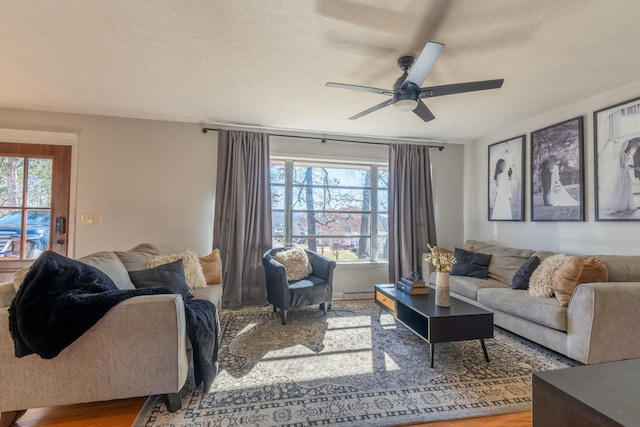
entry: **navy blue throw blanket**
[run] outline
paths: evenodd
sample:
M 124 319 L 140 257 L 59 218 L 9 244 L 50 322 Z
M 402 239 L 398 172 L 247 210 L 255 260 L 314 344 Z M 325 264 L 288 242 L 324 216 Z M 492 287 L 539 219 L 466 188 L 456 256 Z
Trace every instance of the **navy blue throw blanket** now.
M 125 299 L 141 295 L 170 294 L 170 290 L 163 287 L 125 290 L 118 289 L 111 279 L 99 269 L 49 251 L 42 254 L 29 270 L 9 309 L 9 328 L 14 341 L 16 357 L 23 357 L 35 353 L 46 359 L 53 358 L 93 326 L 113 307 Z M 217 311 L 211 302 L 203 300 L 185 301 L 185 311 L 188 335 L 192 343 L 196 378 L 208 388 L 217 374 L 217 347 L 219 327 Z

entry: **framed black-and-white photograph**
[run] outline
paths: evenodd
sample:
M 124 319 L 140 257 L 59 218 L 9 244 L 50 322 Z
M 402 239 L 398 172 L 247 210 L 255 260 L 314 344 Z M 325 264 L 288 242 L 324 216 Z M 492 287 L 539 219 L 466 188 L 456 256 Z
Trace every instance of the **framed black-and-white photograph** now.
M 583 128 L 583 117 L 577 117 L 539 130 L 531 132 L 531 221 L 584 221 Z
M 594 112 L 595 184 L 595 205 L 596 221 L 640 221 L 640 98 L 637 98 Z
M 488 147 L 488 221 L 524 221 L 524 172 L 525 164 L 524 160 L 525 142 L 525 135 L 493 144 Z

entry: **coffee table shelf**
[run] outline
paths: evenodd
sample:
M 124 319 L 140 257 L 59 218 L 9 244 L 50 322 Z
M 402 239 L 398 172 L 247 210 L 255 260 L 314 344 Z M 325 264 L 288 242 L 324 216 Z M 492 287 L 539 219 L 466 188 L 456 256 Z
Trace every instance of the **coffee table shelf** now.
M 484 339 L 493 337 L 493 313 L 452 297 L 450 307 L 440 307 L 435 304 L 435 297 L 432 293 L 425 295 L 411 295 L 397 291 L 393 284 L 378 284 L 374 287 L 376 304 L 391 314 L 398 320 L 430 344 L 431 369 L 434 365 L 435 343 L 479 339 L 486 361 L 490 362 Z

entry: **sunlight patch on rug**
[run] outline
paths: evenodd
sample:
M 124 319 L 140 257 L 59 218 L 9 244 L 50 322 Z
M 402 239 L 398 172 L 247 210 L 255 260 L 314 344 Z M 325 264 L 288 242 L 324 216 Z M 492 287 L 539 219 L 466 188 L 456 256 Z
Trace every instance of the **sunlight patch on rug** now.
M 168 412 L 158 397 L 150 397 L 134 423 L 134 427 L 241 426 L 257 427 L 334 425 L 347 426 L 385 426 L 516 412 L 530 409 L 531 372 L 574 366 L 573 362 L 555 353 L 497 328 L 495 338 L 486 340 L 491 363 L 485 362 L 479 340 L 436 344 L 435 369 L 429 369 L 429 344 L 384 312 L 379 318 L 380 310 L 372 301 L 334 302 L 333 309 L 326 317 L 315 307 L 292 311 L 285 327 L 269 307 L 221 312 L 220 372 L 207 394 L 195 388 L 191 376 L 182 391 L 183 409 L 173 414 Z

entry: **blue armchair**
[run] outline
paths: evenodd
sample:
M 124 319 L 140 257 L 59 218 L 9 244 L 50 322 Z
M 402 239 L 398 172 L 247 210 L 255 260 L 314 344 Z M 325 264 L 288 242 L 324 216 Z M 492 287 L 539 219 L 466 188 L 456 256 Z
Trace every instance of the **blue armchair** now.
M 287 281 L 286 268 L 274 259 L 274 255 L 285 248 L 277 248 L 267 251 L 263 256 L 263 263 L 266 275 L 268 302 L 273 305 L 274 313 L 279 308 L 281 312 L 282 324 L 286 325 L 288 311 L 294 308 L 315 304 L 319 304 L 326 315 L 332 300 L 332 288 L 333 272 L 336 266 L 336 262 L 325 256 L 305 250 L 313 269 L 310 275 L 300 280 Z

